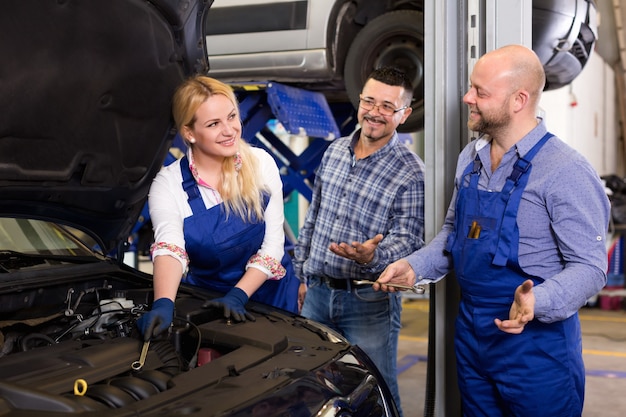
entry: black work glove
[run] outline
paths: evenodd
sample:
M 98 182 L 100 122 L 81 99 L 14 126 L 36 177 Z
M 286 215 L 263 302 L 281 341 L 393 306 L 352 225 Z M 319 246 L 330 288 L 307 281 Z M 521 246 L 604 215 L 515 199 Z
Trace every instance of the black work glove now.
M 168 298 L 159 298 L 153 303 L 151 311 L 144 313 L 137 321 L 137 326 L 142 333 L 145 341 L 157 336 L 163 332 L 169 327 L 173 320 L 174 306 L 174 302 Z
M 245 310 L 245 305 L 248 300 L 248 296 L 244 291 L 237 287 L 233 287 L 225 296 L 217 299 L 206 301 L 203 305 L 204 308 L 223 308 L 224 312 L 224 317 L 227 319 L 232 319 L 238 322 L 244 322 L 247 320 L 254 321 L 257 319 Z

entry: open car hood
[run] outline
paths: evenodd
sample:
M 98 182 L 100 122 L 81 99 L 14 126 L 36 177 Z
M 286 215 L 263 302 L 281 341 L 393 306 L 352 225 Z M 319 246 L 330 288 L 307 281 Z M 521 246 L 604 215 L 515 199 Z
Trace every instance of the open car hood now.
M 161 166 L 175 133 L 171 116 L 171 97 L 176 86 L 189 74 L 208 71 L 202 30 L 206 13 L 213 0 L 121 0 L 99 1 L 62 0 L 5 0 L 0 18 L 0 94 L 3 104 L 0 114 L 0 215 L 41 218 L 72 225 L 97 235 L 107 253 L 128 236 L 144 204 L 151 181 Z

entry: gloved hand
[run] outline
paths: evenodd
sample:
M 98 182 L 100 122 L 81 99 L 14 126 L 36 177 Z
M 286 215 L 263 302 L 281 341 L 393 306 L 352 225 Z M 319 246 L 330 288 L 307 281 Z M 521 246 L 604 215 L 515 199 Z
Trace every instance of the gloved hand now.
M 173 321 L 174 307 L 174 302 L 168 298 L 159 298 L 153 302 L 151 311 L 144 313 L 136 322 L 138 327 L 142 333 L 145 341 L 157 336 L 167 329 Z
M 204 308 L 208 308 L 212 307 L 223 308 L 224 312 L 224 317 L 228 319 L 232 318 L 234 320 L 238 322 L 244 322 L 247 320 L 254 321 L 257 319 L 245 310 L 245 305 L 248 300 L 248 296 L 244 291 L 237 287 L 233 287 L 225 296 L 217 299 L 206 301 L 203 305 Z

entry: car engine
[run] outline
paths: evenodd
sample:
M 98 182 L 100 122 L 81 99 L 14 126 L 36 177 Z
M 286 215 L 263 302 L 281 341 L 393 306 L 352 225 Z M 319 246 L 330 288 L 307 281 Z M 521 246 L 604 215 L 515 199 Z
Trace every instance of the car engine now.
M 201 308 L 205 300 L 219 295 L 200 289 L 181 286 L 175 305 L 175 319 L 167 334 L 151 341 L 143 366 L 138 369 L 132 366 L 139 358 L 144 343 L 135 324 L 136 318 L 149 309 L 152 298 L 151 280 L 137 280 L 137 273 L 123 272 L 112 264 L 99 267 L 103 275 L 88 278 L 76 276 L 52 281 L 43 278 L 14 280 L 11 285 L 0 285 L 0 415 L 70 415 L 87 413 L 91 416 L 174 415 L 183 407 L 190 416 L 253 416 L 260 409 L 272 410 L 269 415 L 297 416 L 312 415 L 321 410 L 332 410 L 326 416 L 342 415 L 343 410 L 350 410 L 353 416 L 390 416 L 394 407 L 385 399 L 389 395 L 370 361 L 360 350 L 316 323 L 262 304 L 249 303 L 247 307 L 256 318 L 254 322 L 233 323 L 225 319 L 221 310 Z M 86 266 L 71 267 L 78 274 Z M 95 265 L 88 265 L 92 273 Z

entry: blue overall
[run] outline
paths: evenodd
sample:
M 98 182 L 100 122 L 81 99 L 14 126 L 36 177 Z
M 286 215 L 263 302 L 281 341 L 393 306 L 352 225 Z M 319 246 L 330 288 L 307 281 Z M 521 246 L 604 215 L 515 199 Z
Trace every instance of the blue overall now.
M 581 416 L 584 392 L 584 368 L 582 360 L 582 341 L 577 314 L 563 321 L 547 324 L 535 319 L 528 323 L 521 334 L 513 335 L 500 331 L 494 323 L 495 318 L 508 319 L 516 288 L 527 279 L 532 279 L 536 286 L 543 281 L 540 277 L 530 276 L 521 269 L 518 260 L 519 232 L 516 219 L 522 195 L 532 169 L 531 160 L 552 135 L 548 133 L 522 158 L 518 159 L 501 192 L 478 190 L 478 181 L 482 165 L 478 156 L 465 170 L 458 194 L 454 232 L 448 237 L 447 248 L 453 258 L 455 273 L 462 292 L 455 332 L 455 345 L 458 378 L 464 416 L 568 417 Z
M 182 281 L 194 285 L 209 288 L 224 293 L 228 292 L 243 276 L 247 262 L 261 247 L 265 232 L 265 221 L 248 222 L 231 213 L 227 220 L 223 204 L 219 204 L 207 209 L 201 197 L 198 186 L 189 168 L 186 155 L 180 164 L 183 180 L 182 185 L 188 196 L 188 201 L 194 214 L 184 220 L 184 233 L 186 249 L 190 261 L 188 274 Z M 271 305 L 294 313 L 298 311 L 298 293 L 299 281 L 295 275 L 289 254 L 285 252 L 281 262 L 287 272 L 281 280 L 267 280 L 249 299 Z M 263 203 L 267 205 L 269 199 L 266 195 Z

